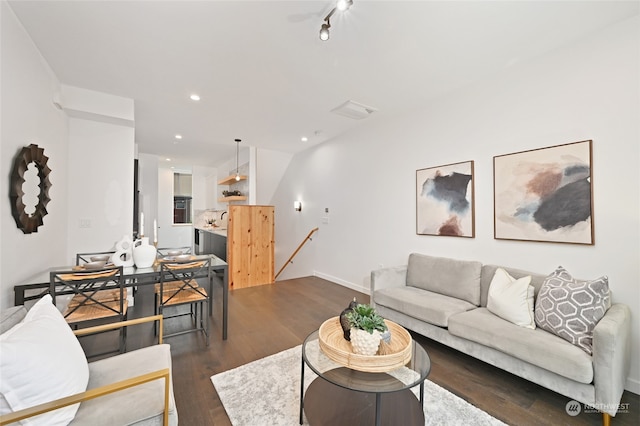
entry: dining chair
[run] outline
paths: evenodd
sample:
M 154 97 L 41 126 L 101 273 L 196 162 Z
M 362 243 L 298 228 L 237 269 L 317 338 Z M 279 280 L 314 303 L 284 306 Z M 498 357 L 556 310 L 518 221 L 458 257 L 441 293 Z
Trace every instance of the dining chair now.
M 211 273 L 211 258 L 199 260 L 184 259 L 180 260 L 161 260 L 160 282 L 155 285 L 155 314 L 161 314 L 166 319 L 190 315 L 192 320 L 193 328 L 171 333 L 165 333 L 165 338 L 186 333 L 202 331 L 205 337 L 206 345 L 209 345 L 208 319 L 207 317 L 208 307 L 211 302 L 211 296 L 206 289 L 198 284 L 198 279 L 210 281 Z M 189 312 L 180 311 L 177 306 L 189 305 Z M 176 307 L 171 314 L 165 316 L 165 308 Z
M 50 292 L 53 302 L 61 311 L 66 321 L 72 328 L 77 329 L 82 325 L 87 326 L 95 325 L 99 322 L 114 322 L 126 320 L 128 311 L 127 290 L 124 285 L 123 272 L 123 266 L 90 270 L 85 270 L 77 267 L 71 270 L 51 271 L 50 276 Z M 118 352 L 123 353 L 126 347 L 126 326 L 120 331 Z

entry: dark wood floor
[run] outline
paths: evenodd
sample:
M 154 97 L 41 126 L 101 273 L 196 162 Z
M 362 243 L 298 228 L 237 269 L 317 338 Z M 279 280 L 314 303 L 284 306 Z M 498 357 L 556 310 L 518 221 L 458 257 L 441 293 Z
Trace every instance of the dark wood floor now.
M 327 318 L 337 315 L 355 297 L 361 302 L 368 302 L 368 296 L 319 278 L 307 277 L 277 282 L 277 284 L 230 291 L 228 340 L 222 342 L 220 303 L 214 303 L 214 314 L 211 319 L 211 346 L 206 347 L 201 334 L 192 333 L 167 339 L 172 351 L 174 388 L 181 426 L 230 425 L 229 420 L 210 380 L 212 375 L 244 364 L 298 345 Z M 414 338 L 425 347 L 432 360 L 432 369 L 429 379 L 506 423 L 512 425 L 601 425 L 602 416 L 597 413 L 583 413 L 571 418 L 565 411 L 568 398 L 531 383 L 417 334 L 413 334 Z M 640 424 L 640 396 L 625 391 L 622 401 L 629 408 L 612 419 L 613 426 L 635 426 Z M 136 296 L 136 305 L 133 309 L 132 316 L 150 315 L 153 311 L 152 295 L 142 288 Z M 147 327 L 129 331 L 128 344 L 129 350 L 149 343 L 153 338 L 153 331 Z M 166 327 L 173 327 L 180 319 L 167 321 Z M 213 297 L 220 297 L 219 290 Z

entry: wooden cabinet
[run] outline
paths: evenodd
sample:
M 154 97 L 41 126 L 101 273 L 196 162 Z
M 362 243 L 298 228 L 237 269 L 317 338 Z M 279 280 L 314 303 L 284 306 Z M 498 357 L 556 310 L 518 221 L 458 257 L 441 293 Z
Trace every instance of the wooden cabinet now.
M 235 289 L 267 284 L 274 283 L 274 206 L 237 205 L 229 207 L 229 217 L 227 229 L 227 262 L 229 266 L 229 289 Z

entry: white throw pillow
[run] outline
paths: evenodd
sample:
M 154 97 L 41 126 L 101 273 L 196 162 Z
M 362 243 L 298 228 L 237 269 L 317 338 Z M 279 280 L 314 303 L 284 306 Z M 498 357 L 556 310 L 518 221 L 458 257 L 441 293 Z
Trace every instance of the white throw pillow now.
M 534 314 L 534 287 L 530 285 L 531 280 L 531 276 L 526 276 L 516 280 L 512 277 L 502 268 L 497 268 L 490 285 L 487 304 L 487 309 L 494 314 L 502 318 L 519 326 L 532 329 L 536 329 Z
M 80 344 L 61 314 L 53 304 L 50 295 L 45 295 L 28 312 L 23 320 L 0 336 L 0 392 L 14 412 L 16 411 L 84 391 L 87 387 L 89 376 L 88 362 Z M 70 406 L 24 420 L 21 424 L 30 425 L 67 425 L 75 417 L 79 404 Z

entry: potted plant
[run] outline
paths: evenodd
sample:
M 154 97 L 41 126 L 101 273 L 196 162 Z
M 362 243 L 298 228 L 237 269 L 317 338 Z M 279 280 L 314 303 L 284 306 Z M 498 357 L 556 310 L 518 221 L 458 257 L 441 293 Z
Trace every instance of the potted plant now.
M 357 304 L 351 311 L 345 315 L 351 327 L 350 332 L 351 343 L 354 353 L 368 356 L 375 355 L 378 350 L 381 338 L 381 333 L 387 332 L 387 327 L 382 317 L 377 313 L 373 307 L 367 304 Z

